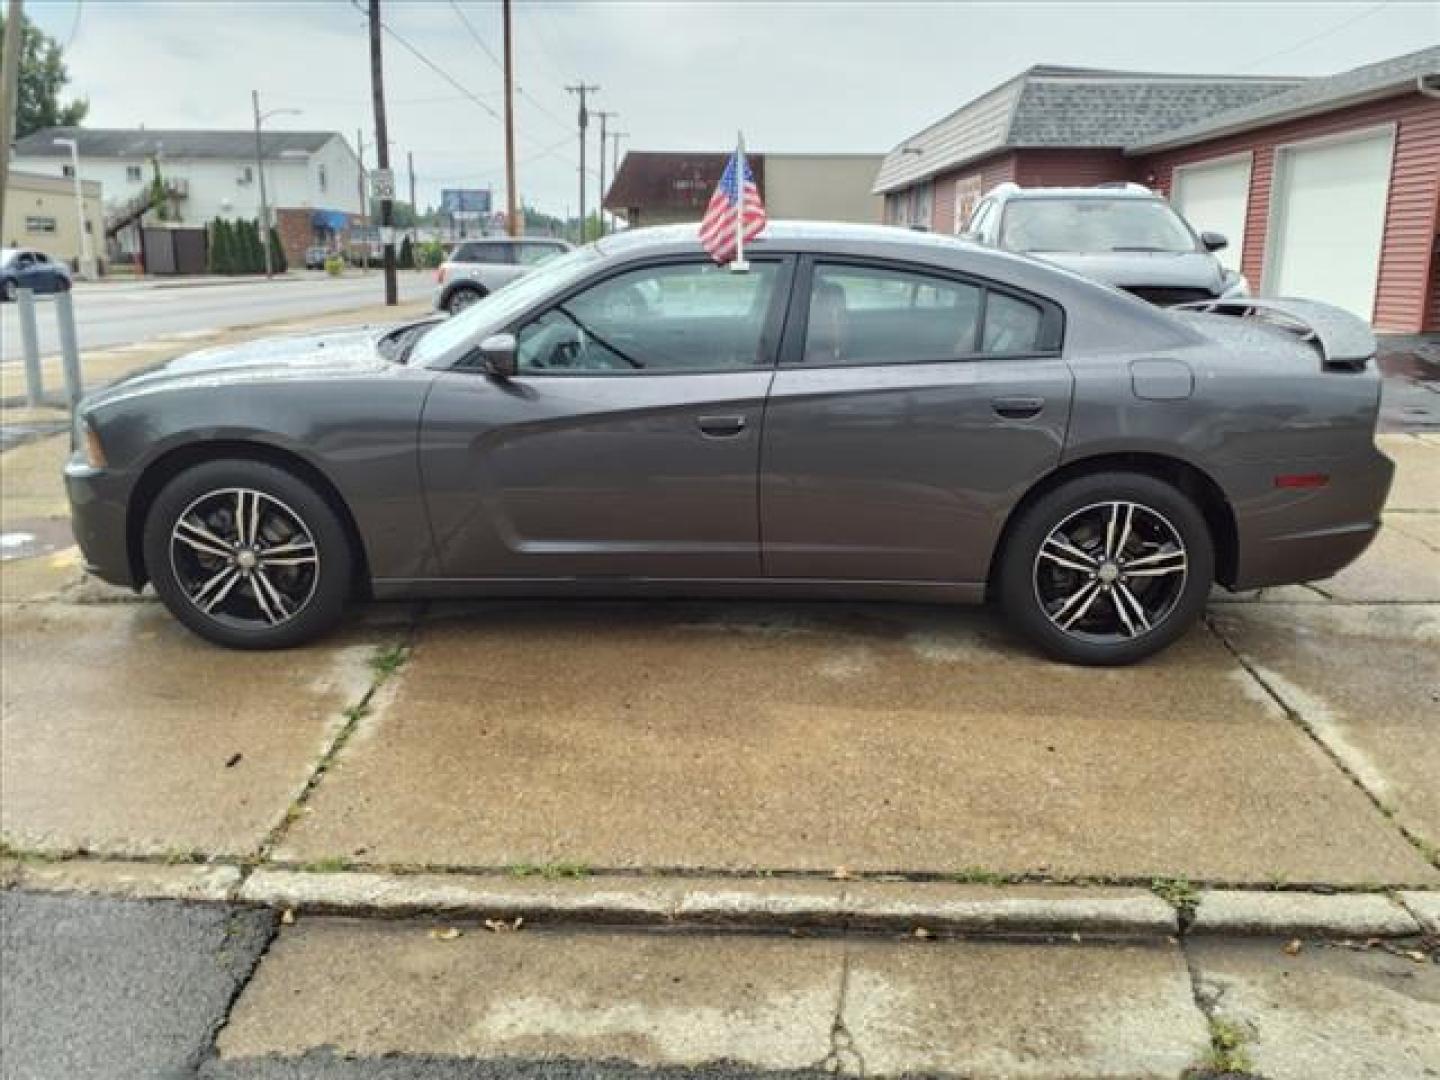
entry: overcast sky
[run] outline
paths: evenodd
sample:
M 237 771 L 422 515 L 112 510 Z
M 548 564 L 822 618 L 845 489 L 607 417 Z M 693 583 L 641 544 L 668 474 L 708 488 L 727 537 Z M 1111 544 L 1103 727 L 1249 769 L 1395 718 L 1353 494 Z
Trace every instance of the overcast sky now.
M 1217 74 L 1327 74 L 1440 42 L 1440 1 L 1377 3 L 1074 3 L 728 2 L 634 2 L 515 0 L 519 188 L 525 201 L 557 214 L 577 204 L 575 104 L 563 85 L 582 81 L 602 87 L 591 107 L 616 111 L 629 148 L 724 150 L 742 127 L 753 150 L 880 152 L 999 82 L 1036 63 Z M 341 131 L 353 143 L 357 127 L 373 142 L 365 21 L 349 0 L 27 0 L 26 11 L 66 48 L 74 92 L 90 98 L 88 125 L 102 127 L 249 128 L 251 88 L 259 90 L 264 108 L 301 108 L 302 115 L 275 117 L 270 126 Z M 503 134 L 499 119 L 391 38 L 385 39 L 385 71 L 393 155 L 403 169 L 405 151 L 414 151 L 419 203 L 432 203 L 441 187 L 492 186 L 503 206 Z M 499 112 L 502 73 L 480 44 L 501 55 L 500 0 L 383 0 L 388 25 L 475 98 Z M 591 128 L 589 168 L 595 169 L 595 127 Z

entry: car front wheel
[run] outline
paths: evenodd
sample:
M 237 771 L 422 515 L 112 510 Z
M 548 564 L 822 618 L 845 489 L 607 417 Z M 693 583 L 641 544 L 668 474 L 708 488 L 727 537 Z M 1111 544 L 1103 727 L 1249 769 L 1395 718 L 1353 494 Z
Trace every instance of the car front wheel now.
M 446 300 L 446 310 L 452 315 L 458 314 L 483 298 L 483 294 L 480 290 L 466 287 L 455 289 Z
M 161 490 L 146 519 L 143 540 L 146 569 L 163 603 L 180 622 L 205 639 L 234 648 L 257 649 L 284 648 L 315 638 L 336 624 L 343 612 L 352 581 L 353 555 L 340 517 L 320 493 L 288 471 L 266 463 L 246 460 L 222 460 L 198 465 L 176 476 Z
M 1158 652 L 1182 635 L 1201 615 L 1214 575 L 1213 545 L 1204 515 L 1188 496 L 1164 480 L 1141 474 L 1109 473 L 1081 477 L 1053 489 L 1025 509 L 1009 534 L 1001 566 L 999 593 L 1006 615 L 1023 634 L 1049 654 L 1067 662 L 1089 665 L 1119 665 L 1133 662 Z
M 11 302 L 15 301 L 18 291 L 18 287 L 16 283 L 13 279 L 4 279 L 0 284 L 0 299 L 6 302 Z

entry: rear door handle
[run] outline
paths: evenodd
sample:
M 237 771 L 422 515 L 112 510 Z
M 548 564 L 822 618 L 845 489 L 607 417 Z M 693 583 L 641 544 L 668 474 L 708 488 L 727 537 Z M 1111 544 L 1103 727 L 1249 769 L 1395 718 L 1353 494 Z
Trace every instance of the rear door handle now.
M 746 417 L 742 416 L 702 416 L 698 418 L 697 424 L 703 434 L 710 437 L 731 437 L 741 434 L 746 428 Z
M 1026 419 L 1038 415 L 1043 409 L 1045 402 L 1043 398 L 1022 396 L 1006 396 L 992 399 L 991 403 L 994 410 L 1000 416 L 1011 419 Z

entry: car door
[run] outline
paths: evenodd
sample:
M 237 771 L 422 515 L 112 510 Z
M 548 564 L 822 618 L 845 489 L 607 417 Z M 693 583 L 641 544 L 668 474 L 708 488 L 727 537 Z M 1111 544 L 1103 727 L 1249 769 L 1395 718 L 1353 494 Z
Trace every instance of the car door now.
M 732 274 L 706 261 L 687 258 L 659 261 L 611 273 L 516 321 L 518 374 L 502 381 L 475 370 L 455 369 L 438 376 L 423 415 L 420 446 L 422 474 L 441 571 L 450 578 L 759 578 L 761 574 L 756 496 L 761 425 L 792 268 L 786 259 L 754 259 L 749 274 Z
M 18 289 L 29 289 L 37 293 L 45 292 L 47 283 L 43 279 L 43 275 L 39 269 L 35 253 L 26 251 L 16 255 L 13 264 L 13 273 Z
M 42 253 L 36 252 L 34 256 L 34 265 L 32 271 L 34 283 L 31 287 L 38 293 L 55 293 L 62 289 L 63 273 L 59 266 Z
M 1059 463 L 1072 395 L 1072 376 L 1060 353 L 1064 314 L 1054 304 L 998 285 L 903 264 L 818 258 L 802 262 L 782 358 L 767 404 L 760 490 L 764 565 L 769 577 L 894 581 L 983 582 L 1005 515 L 1029 486 Z

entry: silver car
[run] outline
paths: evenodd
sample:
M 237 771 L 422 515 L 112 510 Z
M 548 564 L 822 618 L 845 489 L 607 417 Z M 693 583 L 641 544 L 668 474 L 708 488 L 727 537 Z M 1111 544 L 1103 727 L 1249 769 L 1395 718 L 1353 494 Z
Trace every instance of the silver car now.
M 541 238 L 487 238 L 459 242 L 437 271 L 433 303 L 435 309 L 455 314 L 545 262 L 570 250 L 572 246 L 562 240 Z
M 1327 577 L 1357 557 L 1375 537 L 1393 468 L 1374 443 L 1380 384 L 1369 328 L 1338 309 L 1299 301 L 1214 300 L 1203 310 L 1162 309 L 1042 263 L 956 240 L 876 227 L 771 223 L 742 274 L 716 266 L 700 248 L 695 225 L 621 233 L 559 258 L 453 317 L 387 329 L 272 340 L 196 353 L 98 392 L 81 403 L 67 479 L 75 532 L 88 564 L 103 579 L 137 589 L 149 580 L 175 617 L 209 640 L 247 649 L 297 644 L 334 626 L 350 597 L 567 596 L 751 596 L 964 602 L 996 598 L 1029 641 L 1069 662 L 1117 665 L 1155 653 L 1194 624 L 1215 581 L 1235 590 Z

